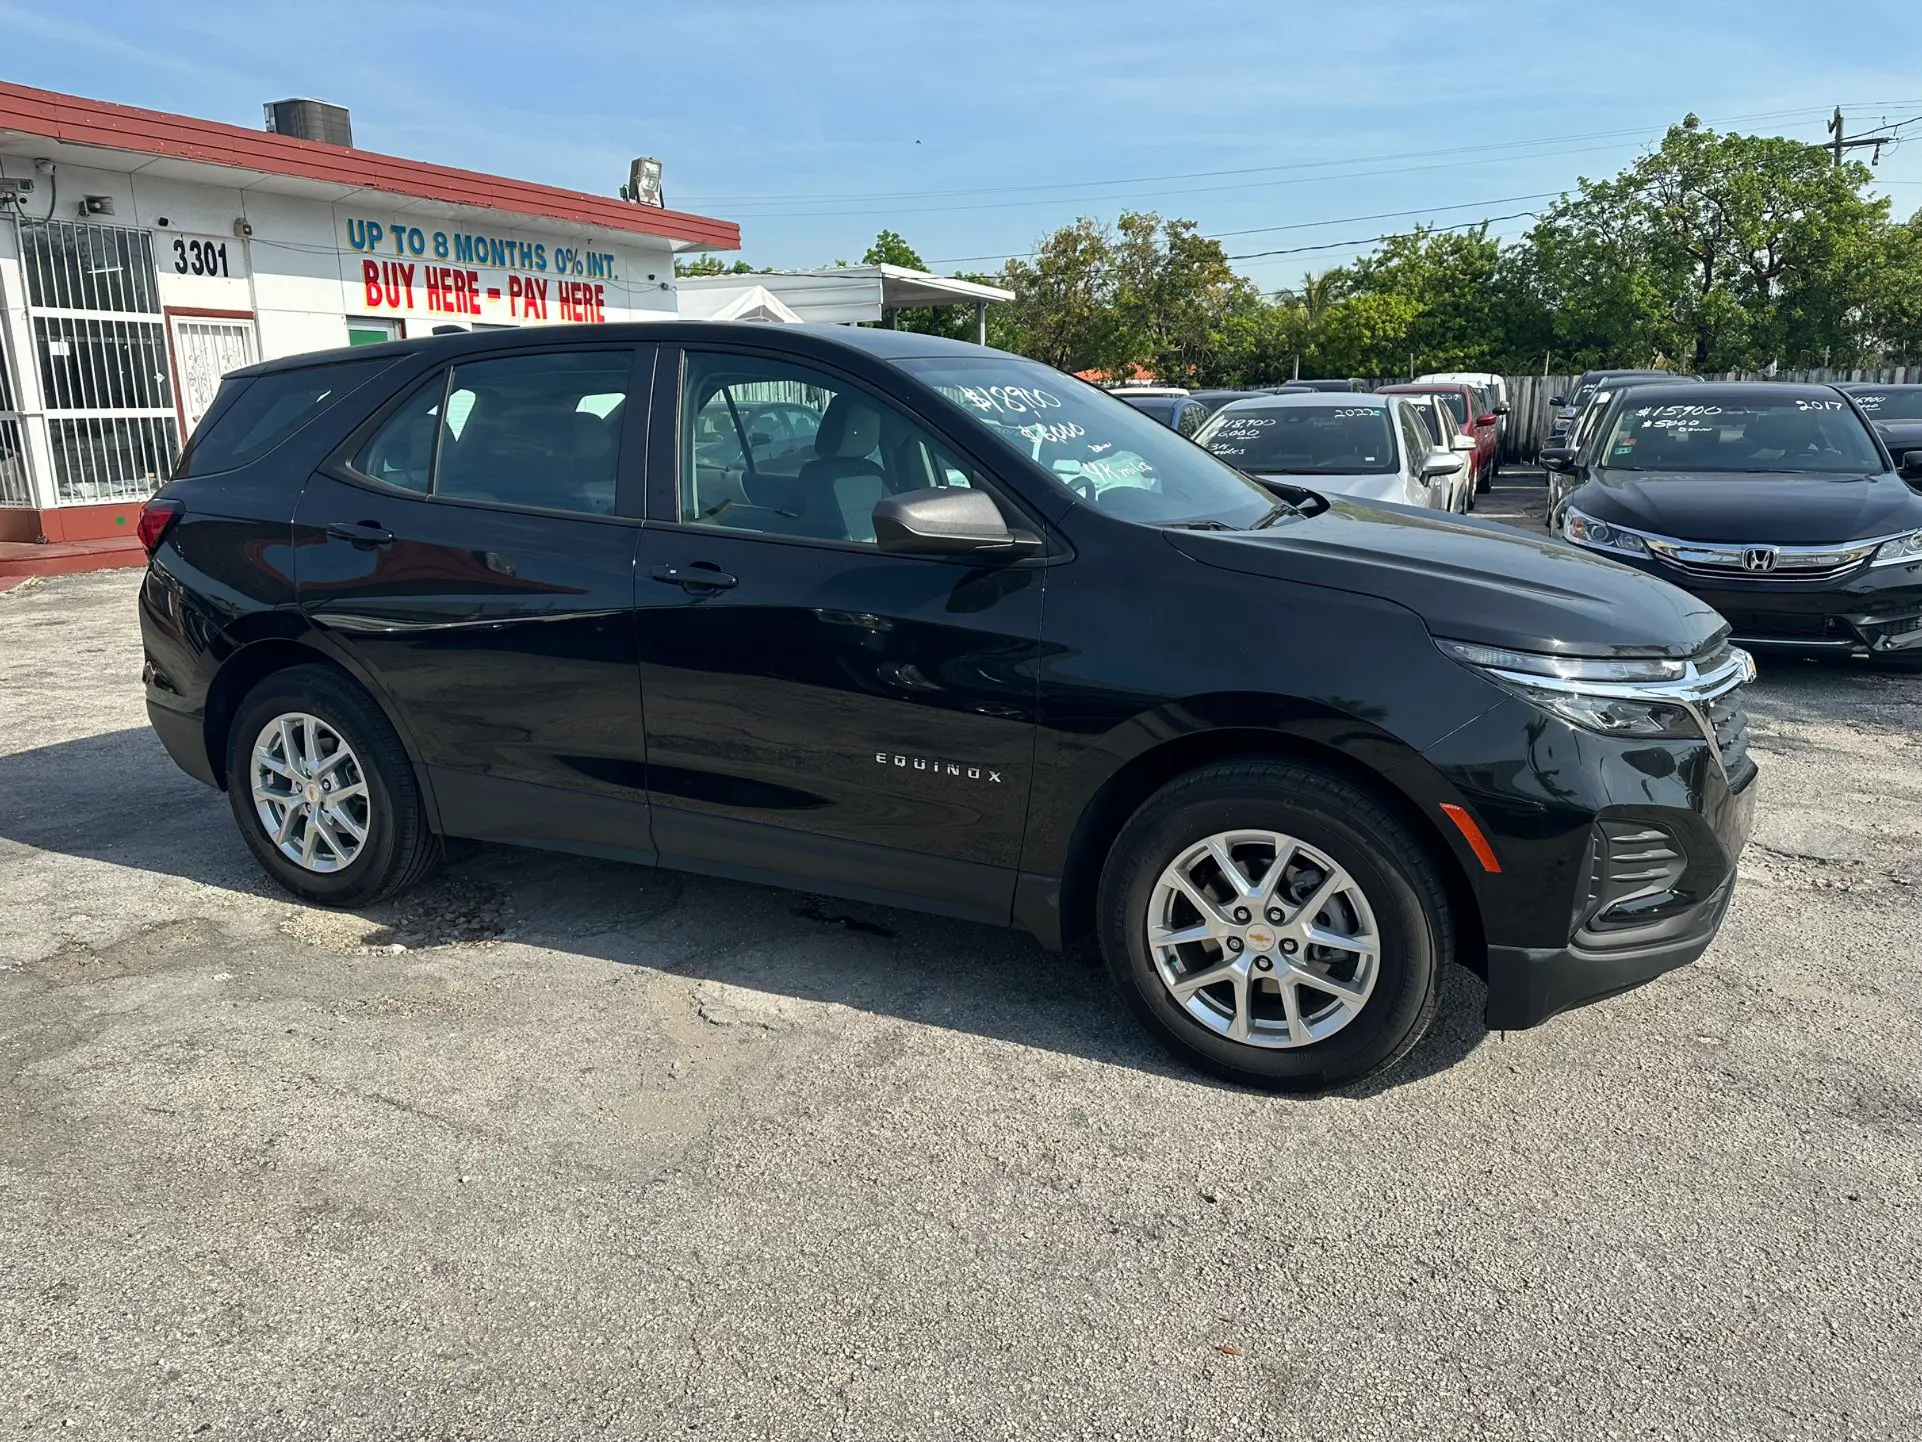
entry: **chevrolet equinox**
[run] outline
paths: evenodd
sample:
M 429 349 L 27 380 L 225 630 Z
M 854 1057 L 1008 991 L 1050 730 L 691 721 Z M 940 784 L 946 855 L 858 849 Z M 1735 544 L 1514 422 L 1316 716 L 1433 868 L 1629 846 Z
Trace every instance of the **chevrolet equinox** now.
M 244 841 L 280 886 L 316 905 L 364 906 L 420 881 L 452 836 L 551 848 L 794 887 L 1027 929 L 1048 949 L 1090 941 L 1147 1029 L 1189 1062 L 1241 1083 L 1277 1089 L 1325 1088 L 1391 1065 L 1423 1035 L 1451 960 L 1485 977 L 1489 1026 L 1520 1028 L 1696 959 L 1721 924 L 1756 793 L 1739 692 L 1754 670 L 1713 608 L 1658 579 L 1569 545 L 1485 522 L 1256 481 L 1118 400 L 1031 360 L 890 330 L 666 323 L 437 337 L 274 361 L 232 373 L 139 527 L 151 558 L 139 601 L 151 722 L 178 765 L 226 794 Z

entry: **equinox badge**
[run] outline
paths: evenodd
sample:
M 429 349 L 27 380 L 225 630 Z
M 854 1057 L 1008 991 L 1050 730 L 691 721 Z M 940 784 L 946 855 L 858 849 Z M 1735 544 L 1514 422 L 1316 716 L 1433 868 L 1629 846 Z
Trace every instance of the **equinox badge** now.
M 1003 784 L 1003 778 L 998 770 L 963 763 L 882 751 L 873 754 L 877 764 L 943 775 L 973 781 L 982 781 L 993 784 Z

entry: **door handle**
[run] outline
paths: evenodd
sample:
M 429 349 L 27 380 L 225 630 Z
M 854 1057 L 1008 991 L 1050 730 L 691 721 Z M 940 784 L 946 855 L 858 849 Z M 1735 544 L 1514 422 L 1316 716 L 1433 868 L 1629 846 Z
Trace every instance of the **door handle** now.
M 376 522 L 337 522 L 326 525 L 326 535 L 348 541 L 363 549 L 388 545 L 395 539 L 393 533 L 380 527 Z
M 659 582 L 678 585 L 689 592 L 715 591 L 728 589 L 738 585 L 738 578 L 708 563 L 695 563 L 685 568 L 668 565 L 656 565 L 651 572 L 652 579 Z

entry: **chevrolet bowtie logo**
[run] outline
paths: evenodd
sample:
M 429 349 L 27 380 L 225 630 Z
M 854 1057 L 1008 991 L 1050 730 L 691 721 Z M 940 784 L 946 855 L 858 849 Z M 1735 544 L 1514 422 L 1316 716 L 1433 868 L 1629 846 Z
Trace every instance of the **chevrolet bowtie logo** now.
M 1771 573 L 1776 567 L 1779 553 L 1775 547 L 1749 547 L 1743 551 L 1741 561 L 1742 567 L 1745 571 L 1753 573 Z

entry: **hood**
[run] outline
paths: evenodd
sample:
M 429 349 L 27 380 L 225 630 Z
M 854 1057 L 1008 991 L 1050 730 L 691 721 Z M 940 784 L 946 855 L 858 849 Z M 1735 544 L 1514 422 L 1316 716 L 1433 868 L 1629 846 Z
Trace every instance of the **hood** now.
M 1922 419 L 1897 419 L 1899 420 L 1876 421 L 1875 424 L 1899 465 L 1904 450 L 1922 449 Z
M 1596 518 L 1684 540 L 1787 545 L 1818 545 L 1862 539 L 1922 527 L 1922 498 L 1896 475 L 1774 475 L 1645 473 L 1601 470 L 1571 498 L 1571 504 Z
M 1167 531 L 1170 544 L 1195 561 L 1224 569 L 1379 597 L 1416 612 L 1434 636 L 1567 655 L 1681 655 L 1696 652 L 1727 629 L 1714 609 L 1668 583 L 1555 540 L 1491 522 L 1430 510 L 1333 498 L 1324 513 L 1251 532 Z
M 1271 473 L 1255 473 L 1256 479 L 1281 486 L 1308 489 L 1324 495 L 1341 495 L 1376 501 L 1402 502 L 1405 498 L 1405 484 L 1399 471 L 1342 475 Z

